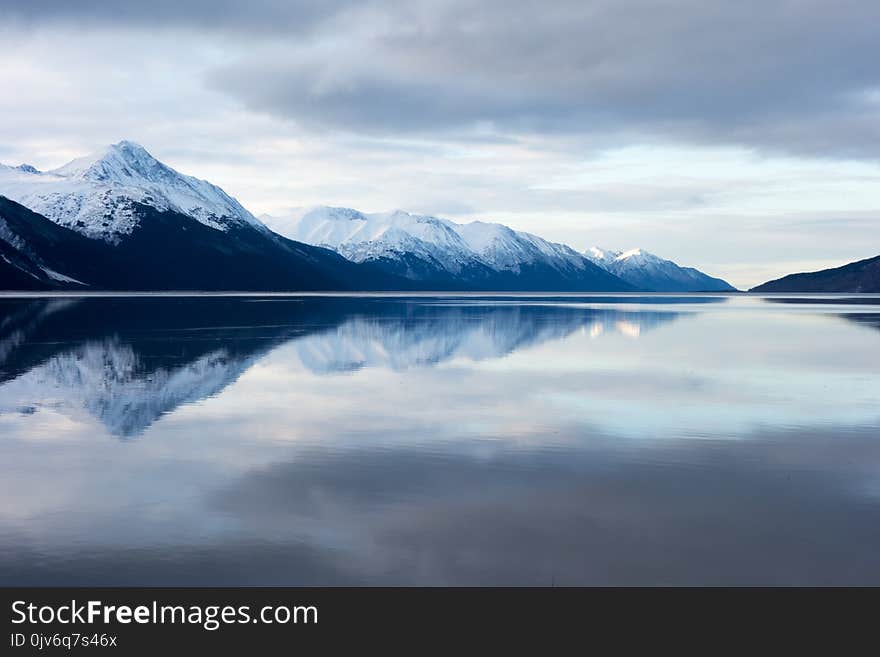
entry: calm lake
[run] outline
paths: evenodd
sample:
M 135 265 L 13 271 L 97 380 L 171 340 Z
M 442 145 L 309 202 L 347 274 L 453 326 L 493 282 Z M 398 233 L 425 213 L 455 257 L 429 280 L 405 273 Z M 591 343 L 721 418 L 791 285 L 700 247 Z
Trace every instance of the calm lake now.
M 53 298 L 0 298 L 0 585 L 309 585 L 880 584 L 880 297 L 618 296 L 393 297 L 293 296 Z

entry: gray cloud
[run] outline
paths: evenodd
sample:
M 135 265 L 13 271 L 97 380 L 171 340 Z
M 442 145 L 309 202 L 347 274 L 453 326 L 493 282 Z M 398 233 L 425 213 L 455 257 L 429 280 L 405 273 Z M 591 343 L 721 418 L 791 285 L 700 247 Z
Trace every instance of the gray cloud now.
M 652 141 L 733 144 L 808 155 L 875 158 L 880 152 L 880 43 L 876 36 L 880 5 L 870 0 L 845 0 L 833 4 L 816 0 L 748 0 L 737 3 L 643 0 L 562 0 L 551 5 L 525 0 L 480 2 L 421 0 L 334 1 L 218 0 L 135 2 L 36 0 L 28 3 L 0 1 L 0 17 L 34 26 L 65 24 L 142 28 L 180 28 L 250 38 L 247 54 L 209 72 L 209 84 L 252 108 L 308 126 L 377 135 L 478 133 L 493 138 L 515 134 L 549 134 L 633 143 Z
M 633 1 L 625 3 L 601 0 L 597 2 L 527 3 L 418 3 L 404 10 L 390 3 L 359 12 L 340 14 L 310 42 L 261 50 L 211 75 L 211 83 L 254 108 L 309 124 L 378 134 L 456 132 L 475 127 L 505 133 L 549 133 L 614 136 L 617 141 L 665 140 L 735 144 L 793 152 L 836 156 L 875 157 L 880 151 L 880 72 L 874 64 L 880 57 L 880 44 L 874 28 L 880 21 L 880 6 L 871 2 L 758 2 L 726 3 Z
M 62 0 L 30 0 L 26 2 L 11 0 L 0 0 L 0 17 L 18 22 L 29 27 L 50 24 L 72 23 L 83 26 L 100 26 L 107 25 L 120 27 L 177 28 L 181 27 L 202 30 L 221 30 L 229 32 L 285 32 L 298 31 L 352 4 L 350 0 L 156 0 L 147 3 L 140 0 L 80 0 L 73 2 Z

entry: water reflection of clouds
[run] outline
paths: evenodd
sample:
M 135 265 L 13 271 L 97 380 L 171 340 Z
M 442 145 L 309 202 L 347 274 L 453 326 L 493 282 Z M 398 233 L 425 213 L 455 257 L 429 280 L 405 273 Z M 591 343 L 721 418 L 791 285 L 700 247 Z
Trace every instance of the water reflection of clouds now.
M 289 446 L 264 465 L 240 463 L 236 471 L 218 470 L 205 479 L 195 470 L 198 487 L 165 488 L 162 480 L 144 488 L 147 498 L 108 501 L 98 485 L 80 488 L 66 502 L 71 512 L 31 519 L 43 524 L 40 537 L 25 541 L 7 517 L 0 545 L 0 583 L 300 584 L 809 584 L 880 584 L 880 528 L 877 523 L 878 499 L 864 496 L 880 467 L 880 444 L 869 427 L 808 431 L 763 431 L 737 442 L 692 441 L 631 445 L 600 434 L 589 443 L 524 448 L 497 443 L 488 455 L 448 447 L 431 450 L 402 446 L 389 450 L 366 444 Z M 180 458 L 179 478 L 197 463 Z M 57 474 L 62 481 L 76 475 L 59 463 Z

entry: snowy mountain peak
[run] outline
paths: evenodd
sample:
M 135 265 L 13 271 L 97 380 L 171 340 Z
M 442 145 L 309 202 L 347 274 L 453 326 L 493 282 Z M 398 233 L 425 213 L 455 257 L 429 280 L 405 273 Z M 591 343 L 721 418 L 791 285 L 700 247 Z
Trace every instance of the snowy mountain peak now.
M 617 257 L 621 255 L 621 252 L 608 250 L 593 246 L 583 253 L 587 258 L 603 267 L 605 263 L 612 263 Z
M 649 262 L 654 263 L 673 263 L 643 249 L 639 248 L 633 248 L 623 251 L 618 251 L 600 248 L 595 246 L 584 251 L 584 255 L 596 263 L 607 267 L 615 264 L 618 266 L 632 266 Z
M 123 140 L 86 156 L 78 158 L 50 172 L 61 177 L 76 177 L 96 181 L 112 181 L 122 183 L 144 179 L 156 181 L 169 179 L 179 174 L 155 159 L 143 146 L 131 141 Z
M 416 253 L 421 256 L 440 259 L 448 271 L 455 272 L 460 268 L 459 253 L 468 249 L 446 220 L 413 214 L 400 210 L 383 213 L 368 214 L 349 208 L 319 206 L 299 211 L 285 218 L 265 217 L 266 221 L 272 229 L 297 241 L 333 249 L 354 262 L 399 257 L 405 253 Z
M 683 291 L 731 291 L 735 289 L 723 280 L 709 276 L 693 268 L 680 266 L 673 262 L 639 248 L 635 248 L 621 252 L 592 247 L 584 252 L 585 256 L 596 264 L 633 285 L 645 290 L 664 292 Z
M 89 237 L 116 243 L 136 228 L 140 221 L 136 208 L 137 204 L 147 205 L 162 211 L 174 211 L 188 216 L 216 230 L 226 231 L 237 225 L 248 225 L 265 231 L 265 226 L 235 200 L 218 187 L 206 181 L 182 174 L 153 157 L 144 147 L 132 141 L 124 140 L 103 148 L 90 155 L 78 158 L 54 170 L 41 172 L 30 166 L 0 167 L 0 193 L 61 225 L 75 230 Z

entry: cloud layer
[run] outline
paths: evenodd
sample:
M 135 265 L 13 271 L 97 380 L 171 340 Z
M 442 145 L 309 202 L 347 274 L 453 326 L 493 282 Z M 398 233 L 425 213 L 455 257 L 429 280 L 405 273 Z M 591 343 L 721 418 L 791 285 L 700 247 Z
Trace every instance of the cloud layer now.
M 876 34 L 880 5 L 864 0 L 838 2 L 750 0 L 736 3 L 709 3 L 693 0 L 567 1 L 547 3 L 499 0 L 477 3 L 463 1 L 369 2 L 268 1 L 164 2 L 14 2 L 3 12 L 29 24 L 69 22 L 78 25 L 179 29 L 218 34 L 227 39 L 254 38 L 245 56 L 209 72 L 210 83 L 252 107 L 308 125 L 380 134 L 452 132 L 489 133 L 559 133 L 641 141 L 648 139 L 733 144 L 826 156 L 877 157 L 880 153 L 880 41 Z

